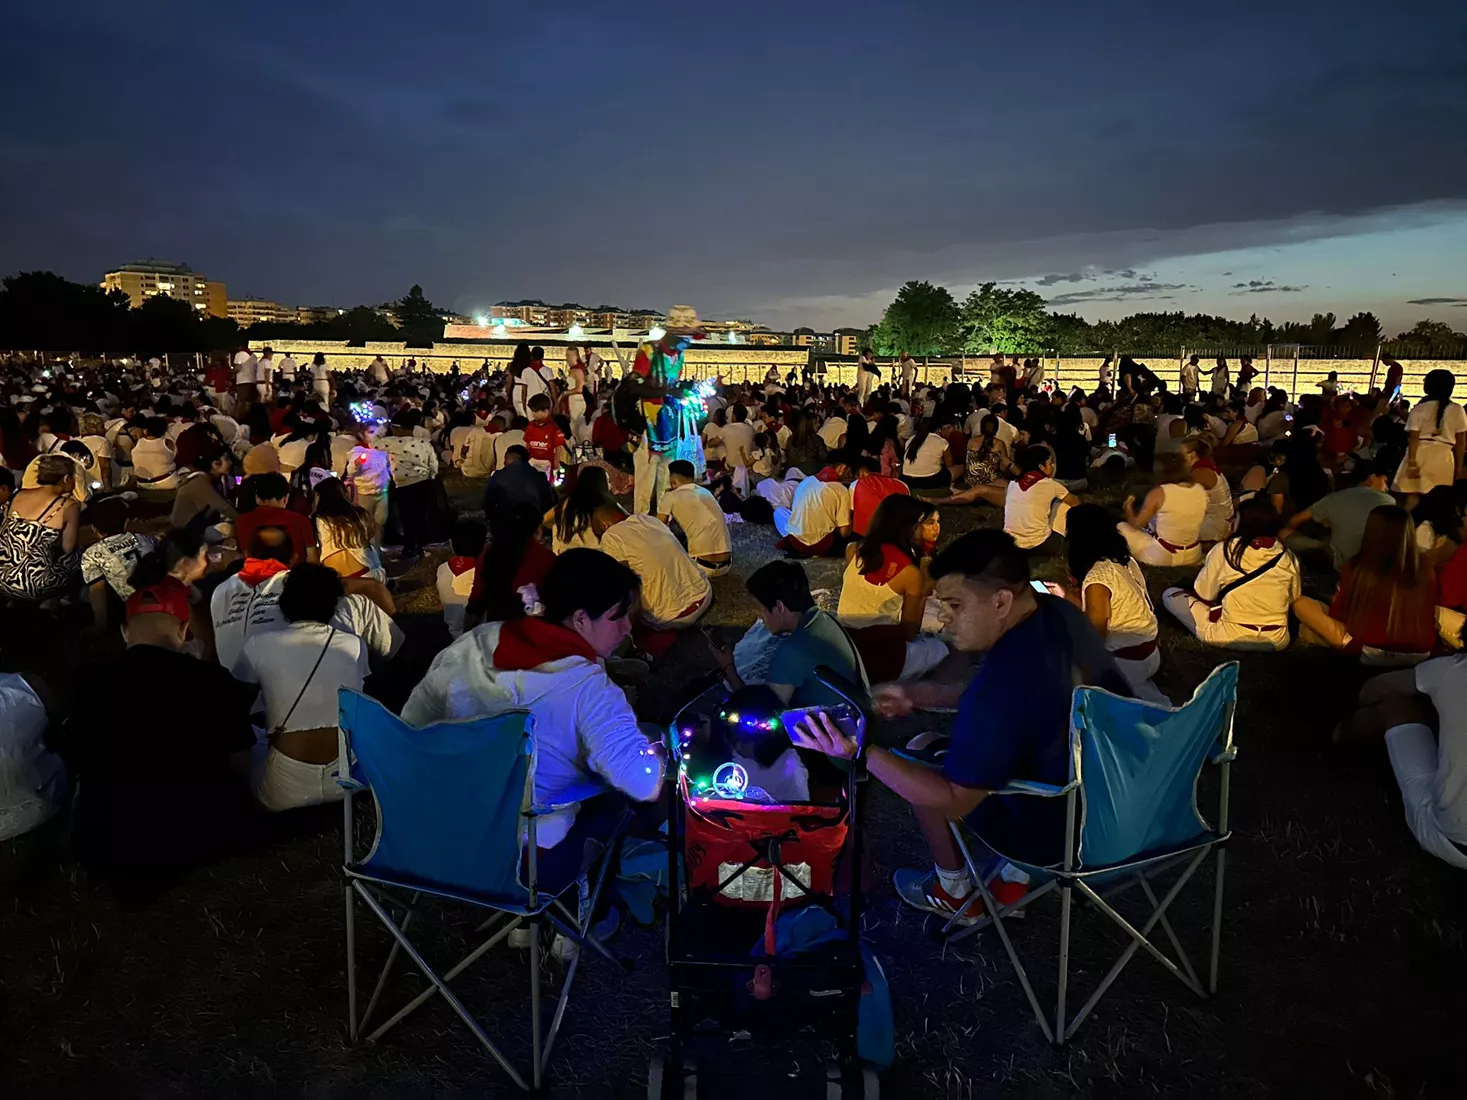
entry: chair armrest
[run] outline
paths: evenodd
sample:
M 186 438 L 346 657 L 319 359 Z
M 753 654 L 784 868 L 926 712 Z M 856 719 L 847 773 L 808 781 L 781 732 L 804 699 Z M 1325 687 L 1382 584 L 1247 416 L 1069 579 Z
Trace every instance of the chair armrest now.
M 1011 780 L 1005 787 L 992 793 L 1003 795 L 1022 795 L 1049 798 L 1064 796 L 1079 787 L 1078 781 L 1071 781 L 1062 786 L 1027 780 Z

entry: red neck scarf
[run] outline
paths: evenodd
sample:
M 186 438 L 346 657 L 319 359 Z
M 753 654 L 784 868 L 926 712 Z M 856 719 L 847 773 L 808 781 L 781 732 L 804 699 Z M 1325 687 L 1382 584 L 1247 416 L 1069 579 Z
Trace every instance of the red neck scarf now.
M 287 571 L 290 567 L 289 563 L 282 562 L 272 559 L 261 559 L 247 558 L 237 575 L 244 583 L 253 588 L 263 581 L 280 572 Z
M 502 625 L 499 639 L 493 654 L 494 667 L 503 670 L 532 669 L 548 662 L 571 656 L 579 656 L 595 662 L 597 655 L 580 635 L 563 626 L 533 617 L 506 622 Z
M 1027 472 L 1022 475 L 1018 483 L 1021 491 L 1027 491 L 1047 476 L 1041 471 L 1036 470 Z
M 459 576 L 476 567 L 478 559 L 473 556 L 451 556 L 446 563 L 454 576 Z
M 1250 548 L 1259 549 L 1268 549 L 1273 547 L 1276 543 L 1276 538 L 1269 536 L 1254 539 L 1249 543 Z

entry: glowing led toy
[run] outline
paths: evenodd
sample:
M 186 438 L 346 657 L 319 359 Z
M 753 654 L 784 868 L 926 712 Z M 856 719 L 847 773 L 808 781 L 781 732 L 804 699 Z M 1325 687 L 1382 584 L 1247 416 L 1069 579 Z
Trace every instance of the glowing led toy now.
M 375 427 L 385 422 L 384 418 L 376 417 L 373 402 L 364 400 L 350 403 L 349 407 L 355 420 L 360 423 Z
M 712 788 L 719 797 L 727 799 L 741 799 L 748 789 L 749 781 L 746 769 L 735 761 L 730 761 L 723 764 L 713 773 Z

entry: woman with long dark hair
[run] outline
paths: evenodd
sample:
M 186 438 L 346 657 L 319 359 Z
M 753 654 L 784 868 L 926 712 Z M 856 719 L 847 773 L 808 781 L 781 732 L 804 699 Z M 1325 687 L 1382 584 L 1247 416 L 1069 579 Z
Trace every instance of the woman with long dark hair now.
M 977 432 L 971 437 L 966 450 L 965 476 L 966 488 L 939 503 L 958 504 L 981 500 L 1000 508 L 1004 506 L 1009 478 L 1018 475 L 1011 459 L 1009 447 L 998 434 L 998 418 L 989 412 L 980 420 Z
M 922 633 L 926 604 L 933 588 L 924 567 L 924 548 L 934 545 L 941 529 L 934 504 L 908 495 L 896 494 L 885 497 L 875 510 L 865 539 L 848 547 L 837 617 L 849 630 L 872 679 L 912 679 L 923 675 L 947 657 L 947 646 L 934 632 Z
M 1244 650 L 1283 650 L 1290 644 L 1289 613 L 1300 597 L 1300 570 L 1297 560 L 1278 537 L 1283 521 L 1267 498 L 1259 496 L 1239 503 L 1236 529 L 1230 537 L 1212 547 L 1190 590 L 1172 586 L 1163 593 L 1163 605 L 1204 644 Z
M 1449 485 L 1464 477 L 1464 453 L 1467 449 L 1467 411 L 1451 400 L 1456 380 L 1451 371 L 1440 369 L 1428 372 L 1423 383 L 1425 398 L 1411 410 L 1406 422 L 1407 452 L 1396 474 L 1393 487 L 1396 491 L 1411 494 L 1424 493 L 1439 485 Z
M 1401 506 L 1383 505 L 1373 510 L 1367 519 L 1360 551 L 1343 566 L 1338 590 L 1327 610 L 1321 601 L 1301 597 L 1294 609 L 1304 628 L 1300 638 L 1323 643 L 1385 664 L 1394 655 L 1425 655 L 1433 649 L 1437 637 L 1435 608 L 1438 591 L 1434 571 L 1420 559 L 1411 517 Z
M 1146 587 L 1145 578 L 1118 529 L 1115 516 L 1099 505 L 1085 503 L 1069 510 L 1067 521 L 1067 554 L 1070 576 L 1067 597 L 1083 610 L 1139 697 L 1155 700 L 1163 698 L 1151 682 L 1160 666 L 1160 653 L 1157 644 L 1158 620 Z
M 905 449 L 903 465 L 902 480 L 913 490 L 947 488 L 951 483 L 951 474 L 946 465 L 945 460 L 949 442 L 942 436 L 932 431 L 932 421 L 927 418 L 915 418 L 913 434 Z
M 368 512 L 349 498 L 344 483 L 332 475 L 323 479 L 314 487 L 314 506 L 312 516 L 320 546 L 320 562 L 346 578 L 364 577 L 384 582 L 386 577 L 376 545 L 378 533 L 375 522 Z
M 607 472 L 599 466 L 582 465 L 578 471 L 575 484 L 571 492 L 559 501 L 546 519 L 552 529 L 552 550 L 557 554 L 576 547 L 598 548 L 600 541 L 592 522 L 596 509 L 606 506 L 620 508 L 610 490 Z
M 783 448 L 785 465 L 797 467 L 803 471 L 812 474 L 824 468 L 827 462 L 828 450 L 824 441 L 818 434 L 818 424 L 815 416 L 797 408 L 791 410 L 785 419 L 791 433 Z
M 901 452 L 898 442 L 896 413 L 887 412 L 881 416 L 871 428 L 863 452 L 871 455 L 879 461 L 881 475 L 889 477 L 901 476 Z
M 1301 430 L 1299 434 L 1289 437 L 1284 445 L 1284 460 L 1277 472 L 1268 481 L 1265 490 L 1279 515 L 1286 519 L 1309 507 L 1331 491 L 1330 477 L 1319 462 L 1315 435 L 1311 432 Z
M 470 629 L 482 622 L 503 622 L 524 617 L 536 600 L 535 587 L 555 561 L 555 554 L 538 539 L 545 518 L 534 506 L 519 504 L 490 517 L 490 542 L 482 567 L 476 571 L 475 584 L 466 608 L 465 629 Z

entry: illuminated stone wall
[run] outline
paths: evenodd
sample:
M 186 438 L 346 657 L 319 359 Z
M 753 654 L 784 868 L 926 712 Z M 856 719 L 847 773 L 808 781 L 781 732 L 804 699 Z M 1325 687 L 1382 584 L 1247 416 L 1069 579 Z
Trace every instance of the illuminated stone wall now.
M 271 340 L 278 357 L 289 351 L 299 363 L 308 363 L 315 352 L 325 353 L 329 365 L 336 370 L 362 370 L 379 353 L 394 369 L 411 357 L 435 372 L 448 372 L 455 359 L 464 373 L 471 373 L 488 360 L 491 369 L 501 369 L 510 361 L 516 342 L 511 340 L 440 344 L 430 349 L 412 348 L 400 342 L 373 342 L 361 347 L 348 347 L 345 342 Z M 686 350 L 685 363 L 690 378 L 722 377 L 729 382 L 760 382 L 771 365 L 783 376 L 800 370 L 809 362 L 810 349 L 698 343 Z M 1319 392 L 1317 385 L 1331 369 L 1338 372 L 1340 384 L 1363 392 L 1369 387 L 1372 359 L 1300 359 L 1289 359 L 1254 359 L 1262 385 L 1266 369 L 1269 384 L 1280 386 L 1296 396 Z M 956 370 L 965 382 L 987 383 L 990 357 L 977 358 L 918 361 L 917 380 L 946 385 Z M 1065 387 L 1079 386 L 1088 391 L 1096 387 L 1103 357 L 1046 357 L 1046 377 Z M 1404 360 L 1403 394 L 1414 401 L 1422 396 L 1422 378 L 1433 368 L 1467 374 L 1467 362 L 1459 360 Z M 1176 357 L 1134 355 L 1174 389 L 1179 388 L 1181 361 Z M 854 386 L 855 362 L 826 360 L 826 381 Z M 544 343 L 549 366 L 562 368 L 565 344 Z M 577 346 L 593 348 L 616 370 L 616 355 L 609 345 L 588 341 Z M 883 381 L 895 381 L 899 376 L 892 361 L 879 360 Z M 1209 384 L 1210 362 L 1203 359 L 1200 380 L 1205 389 Z M 630 361 L 636 346 L 623 344 L 620 351 Z M 1385 366 L 1377 369 L 1376 385 L 1384 381 Z M 1239 362 L 1229 359 L 1233 379 Z M 257 351 L 265 341 L 251 341 Z

